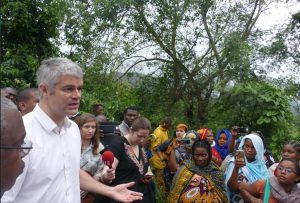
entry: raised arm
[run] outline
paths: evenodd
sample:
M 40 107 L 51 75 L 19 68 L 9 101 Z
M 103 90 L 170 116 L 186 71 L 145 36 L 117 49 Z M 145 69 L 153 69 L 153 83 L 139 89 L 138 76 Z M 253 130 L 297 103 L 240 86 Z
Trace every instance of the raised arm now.
M 234 151 L 235 143 L 236 140 L 238 136 L 237 130 L 237 126 L 233 126 L 231 130 L 231 135 L 232 135 L 230 139 L 230 142 L 228 148 L 229 153 L 233 152 Z
M 238 184 L 238 180 L 239 170 L 241 166 L 242 168 L 245 164 L 245 162 L 241 160 L 235 160 L 234 164 L 234 168 L 233 169 L 230 177 L 227 183 L 227 184 L 230 189 L 231 190 L 235 192 L 238 192 L 239 189 Z

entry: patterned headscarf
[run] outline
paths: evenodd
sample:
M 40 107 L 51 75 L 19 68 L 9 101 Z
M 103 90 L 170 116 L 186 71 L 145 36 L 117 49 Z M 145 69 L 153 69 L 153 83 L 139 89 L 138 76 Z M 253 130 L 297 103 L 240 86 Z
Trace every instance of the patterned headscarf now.
M 200 135 L 200 138 L 201 140 L 205 140 L 209 132 L 212 131 L 210 128 L 201 128 L 197 131 Z
M 231 135 L 230 131 L 226 129 L 221 129 L 223 130 L 219 130 L 216 135 L 215 142 L 216 143 L 215 148 L 218 152 L 222 159 L 223 161 L 229 153 L 228 148 L 230 142 L 231 136 Z M 226 135 L 226 141 L 225 145 L 221 146 L 219 146 L 218 141 L 220 137 L 220 135 L 223 133 L 227 134 Z

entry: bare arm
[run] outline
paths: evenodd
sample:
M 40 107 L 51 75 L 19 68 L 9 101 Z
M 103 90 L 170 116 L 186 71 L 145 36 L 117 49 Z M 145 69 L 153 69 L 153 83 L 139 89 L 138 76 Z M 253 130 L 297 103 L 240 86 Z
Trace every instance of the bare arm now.
M 234 150 L 236 138 L 238 137 L 237 129 L 235 128 L 237 128 L 235 125 L 233 128 L 232 126 L 231 135 L 232 135 L 230 141 L 228 148 L 229 153 L 233 152 Z
M 144 194 L 136 192 L 126 189 L 131 186 L 135 184 L 132 182 L 125 184 L 121 184 L 114 187 L 110 187 L 99 182 L 92 178 L 89 174 L 82 170 L 80 170 L 80 185 L 81 189 L 103 195 L 118 201 L 125 202 L 131 202 L 137 200 L 141 200 L 143 195 Z M 118 164 L 118 160 L 116 158 L 113 165 L 114 170 Z
M 258 203 L 263 203 L 263 200 L 260 199 L 255 197 L 252 195 L 246 190 L 242 189 L 241 191 L 240 189 L 240 193 L 242 197 L 245 202 Z
M 251 184 L 249 183 L 245 183 L 243 182 L 239 183 L 239 187 L 240 193 L 244 200 L 248 202 L 258 203 L 262 203 L 263 202 L 260 198 L 260 194 L 258 189 L 259 185 L 258 182 L 260 181 L 257 181 Z
M 245 165 L 245 162 L 240 160 L 235 160 L 235 165 L 233 169 L 232 173 L 227 183 L 228 186 L 232 191 L 237 192 L 238 192 L 239 189 L 238 184 L 238 178 L 239 168 Z
M 179 146 L 180 148 L 180 143 L 178 142 L 174 139 L 172 145 L 172 149 L 169 155 L 169 159 L 168 166 L 171 172 L 176 172 L 179 167 L 179 164 L 177 163 L 176 156 L 176 150 Z
M 172 149 L 171 154 L 170 152 L 168 166 L 171 172 L 176 172 L 179 166 L 177 163 L 176 158 L 176 153 L 175 149 Z

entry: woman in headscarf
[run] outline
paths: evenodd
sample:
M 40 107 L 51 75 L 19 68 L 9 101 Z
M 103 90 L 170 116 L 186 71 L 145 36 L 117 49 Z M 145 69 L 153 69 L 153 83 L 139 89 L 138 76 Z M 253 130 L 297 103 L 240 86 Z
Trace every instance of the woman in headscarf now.
M 216 163 L 219 167 L 222 163 L 222 160 L 218 152 L 215 147 L 214 135 L 213 134 L 211 129 L 209 128 L 201 128 L 197 131 L 200 135 L 200 137 L 202 140 L 206 140 L 210 143 L 212 151 L 212 161 Z
M 216 143 L 215 148 L 218 152 L 221 157 L 222 160 L 224 160 L 229 153 L 229 147 L 231 135 L 230 131 L 226 129 L 221 129 L 223 130 L 219 130 L 216 135 L 215 142 Z
M 245 157 L 241 159 L 236 159 L 236 157 L 232 157 L 232 158 L 229 162 L 227 169 L 225 173 L 226 177 L 225 182 L 228 187 L 227 190 L 228 197 L 230 200 L 230 202 L 237 202 L 239 203 L 244 201 L 240 195 L 238 188 L 238 183 L 241 182 L 253 183 L 257 180 L 266 179 L 268 178 L 268 170 L 265 164 L 264 155 L 264 148 L 262 140 L 258 135 L 254 134 L 249 134 L 242 138 L 241 142 L 238 149 L 243 151 Z
M 211 162 L 212 155 L 211 151 L 211 147 L 209 143 L 205 140 L 199 140 L 195 141 L 192 147 L 192 158 L 191 162 L 185 164 L 179 169 L 174 178 L 172 184 L 171 190 L 167 202 L 172 203 L 178 202 L 182 203 L 203 202 L 209 202 L 220 203 L 227 202 L 224 181 L 223 173 L 219 170 L 218 166 Z

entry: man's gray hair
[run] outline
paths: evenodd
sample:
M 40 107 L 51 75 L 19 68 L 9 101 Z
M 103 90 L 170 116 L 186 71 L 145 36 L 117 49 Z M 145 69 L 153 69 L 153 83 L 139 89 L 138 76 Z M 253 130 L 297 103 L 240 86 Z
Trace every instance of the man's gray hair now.
M 6 117 L 6 113 L 9 111 L 14 110 L 18 111 L 18 109 L 16 105 L 9 99 L 5 97 L 1 96 L 1 137 L 2 137 L 4 130 L 5 129 L 7 124 L 7 120 L 5 119 Z
M 43 60 L 37 72 L 37 82 L 38 86 L 42 83 L 46 84 L 49 88 L 51 90 L 53 90 L 60 77 L 65 75 L 74 76 L 79 78 L 83 78 L 83 73 L 81 68 L 80 68 L 78 64 L 66 58 L 49 58 L 51 59 Z

